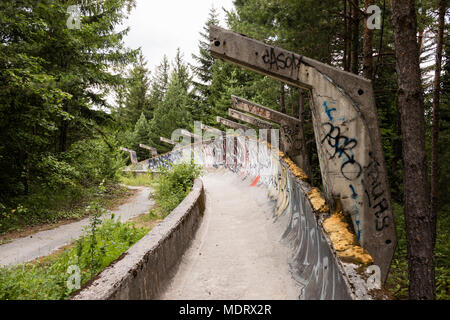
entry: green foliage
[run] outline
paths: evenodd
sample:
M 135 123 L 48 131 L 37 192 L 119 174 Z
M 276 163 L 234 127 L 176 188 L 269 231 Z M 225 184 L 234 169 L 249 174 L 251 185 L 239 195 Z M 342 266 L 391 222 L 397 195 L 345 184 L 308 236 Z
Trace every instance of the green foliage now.
M 142 160 L 150 157 L 149 151 L 143 149 L 138 145 L 143 144 L 147 144 L 149 140 L 150 134 L 150 126 L 143 112 L 141 115 L 135 126 L 132 137 L 132 140 L 130 144 L 132 148 L 131 149 L 136 151 L 138 158 Z
M 111 183 L 105 183 L 105 187 L 100 190 L 98 184 L 88 188 L 70 187 L 63 188 L 57 191 L 46 189 L 36 192 L 29 196 L 23 196 L 16 199 L 17 204 L 12 207 L 4 205 L 0 207 L 0 235 L 12 231 L 20 230 L 24 228 L 42 224 L 49 224 L 56 223 L 62 220 L 75 219 L 80 219 L 88 214 L 85 209 L 87 205 L 95 200 L 103 206 L 109 206 L 116 202 L 117 199 L 122 198 L 127 193 L 127 189 Z
M 404 218 L 403 207 L 397 203 L 394 202 L 393 208 L 398 242 L 396 250 L 391 266 L 391 270 L 386 283 L 387 287 L 397 299 L 407 299 L 409 283 L 408 276 L 407 243 Z M 448 267 L 450 264 L 450 249 L 448 245 L 450 241 L 448 231 L 450 228 L 450 217 L 442 211 L 438 216 L 437 237 L 435 251 L 435 268 L 436 290 L 437 299 L 446 300 L 450 300 L 450 271 Z
M 151 174 L 122 174 L 120 178 L 120 182 L 126 185 L 133 186 L 143 186 L 154 187 L 157 182 L 157 178 L 153 178 Z
M 171 211 L 177 207 L 190 191 L 193 185 L 194 180 L 200 175 L 201 169 L 199 166 L 192 163 L 182 163 L 180 164 L 169 164 L 169 168 L 161 167 L 161 175 L 155 188 L 154 198 L 157 204 L 156 212 L 154 214 L 162 218 L 166 217 Z
M 81 178 L 86 178 L 87 171 L 105 172 L 105 168 L 80 168 L 78 159 L 71 158 L 71 146 L 80 142 L 90 144 L 88 140 L 97 138 L 99 127 L 109 125 L 112 117 L 104 111 L 108 106 L 105 96 L 111 88 L 124 82 L 123 76 L 112 71 L 115 67 L 132 62 L 136 52 L 123 48 L 122 40 L 128 31 L 115 32 L 115 26 L 121 23 L 133 5 L 134 0 L 112 0 L 102 1 L 96 6 L 82 7 L 83 17 L 80 29 L 69 29 L 66 23 L 68 6 L 78 2 L 72 1 L 50 0 L 35 1 L 31 0 L 6 0 L 0 2 L 0 38 L 2 49 L 0 53 L 0 81 L 2 88 L 0 92 L 0 165 L 1 169 L 0 203 L 10 208 L 17 205 L 15 198 L 33 194 L 45 188 L 50 190 L 71 187 Z M 94 175 L 93 179 L 99 181 L 98 177 Z M 109 163 L 104 166 L 115 167 Z M 107 152 L 105 159 L 111 154 Z M 110 171 L 107 176 L 113 175 Z
M 179 129 L 189 129 L 192 121 L 188 108 L 190 108 L 190 99 L 186 90 L 183 86 L 182 82 L 176 73 L 173 73 L 164 101 L 155 109 L 154 117 L 150 122 L 150 145 L 157 147 L 159 153 L 163 153 L 169 151 L 168 146 L 160 142 L 160 137 L 171 137 L 174 130 Z
M 68 289 L 67 282 L 69 277 L 68 268 L 73 265 L 78 266 L 81 271 L 81 286 L 105 268 L 131 246 L 144 236 L 149 230 L 142 228 L 137 228 L 131 223 L 122 223 L 111 218 L 99 224 L 99 214 L 96 214 L 87 235 L 77 240 L 74 246 L 55 257 L 50 257 L 36 263 L 0 268 L 0 300 L 59 300 L 68 298 L 76 289 Z M 91 209 L 100 213 L 100 208 L 96 207 Z
M 123 92 L 119 92 L 123 95 L 119 96 L 117 109 L 118 117 L 125 127 L 131 127 L 144 115 L 146 119 L 151 119 L 153 116 L 153 112 L 154 106 L 151 104 L 149 71 L 146 67 L 147 62 L 140 51 L 137 59 L 128 75 L 126 84 L 122 88 Z

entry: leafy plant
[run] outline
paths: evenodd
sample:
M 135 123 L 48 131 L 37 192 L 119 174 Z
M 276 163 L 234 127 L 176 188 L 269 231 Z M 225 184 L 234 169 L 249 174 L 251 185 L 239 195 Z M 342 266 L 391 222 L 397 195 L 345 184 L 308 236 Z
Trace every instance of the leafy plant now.
M 98 214 L 88 228 L 88 234 L 76 241 L 75 245 L 57 256 L 49 257 L 35 263 L 29 263 L 17 266 L 0 268 L 0 300 L 14 300 L 43 299 L 58 300 L 67 298 L 77 289 L 69 289 L 66 282 L 70 276 L 67 272 L 69 266 L 76 265 L 81 269 L 81 286 L 105 268 L 131 246 L 144 236 L 150 229 L 138 228 L 132 223 L 121 223 L 112 217 L 99 224 Z
M 156 212 L 151 213 L 163 218 L 167 216 L 171 211 L 177 207 L 179 203 L 183 200 L 190 191 L 193 185 L 194 180 L 201 174 L 201 167 L 192 163 L 186 162 L 179 164 L 168 164 L 168 167 L 160 166 L 161 175 L 156 186 L 154 197 L 157 204 Z

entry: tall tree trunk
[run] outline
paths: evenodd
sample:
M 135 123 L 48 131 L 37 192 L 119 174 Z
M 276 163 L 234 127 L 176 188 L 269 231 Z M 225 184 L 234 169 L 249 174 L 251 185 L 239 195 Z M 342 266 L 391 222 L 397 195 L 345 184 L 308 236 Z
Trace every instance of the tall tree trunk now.
M 364 24 L 363 47 L 363 75 L 368 79 L 373 79 L 373 39 L 374 31 L 368 27 L 368 19 L 367 8 L 374 4 L 374 0 L 365 0 L 365 10 L 366 14 L 364 16 Z
M 439 157 L 438 159 L 439 122 L 440 86 L 440 79 L 442 64 L 443 40 L 446 6 L 445 0 L 440 0 L 439 5 L 439 16 L 438 31 L 436 52 L 435 73 L 433 87 L 433 111 L 432 134 L 432 159 L 431 164 L 432 168 L 431 173 L 431 207 L 432 229 L 433 248 L 434 248 L 436 239 L 436 229 L 439 194 L 438 184 L 439 180 Z
M 285 95 L 285 87 L 283 82 L 281 82 L 280 85 L 280 111 L 285 114 L 286 112 Z
M 383 46 L 383 41 L 385 22 L 386 2 L 386 0 L 383 0 L 382 19 L 381 30 L 379 46 L 377 61 L 375 66 L 375 70 L 373 76 L 374 77 L 376 77 L 378 71 L 378 67 L 382 64 L 382 59 L 381 61 L 382 56 Z
M 418 23 L 418 38 L 417 38 L 419 50 L 419 59 L 420 59 L 423 49 L 423 41 L 424 35 L 425 29 L 424 31 L 425 25 L 424 23 Z M 426 9 L 424 9 L 422 5 L 422 1 L 419 1 L 418 3 L 420 7 L 417 9 L 419 16 L 419 21 L 421 21 L 425 20 L 427 15 L 426 13 Z
M 352 21 L 353 23 L 351 49 L 351 72 L 357 74 L 358 74 L 359 68 L 358 62 L 359 42 L 359 23 L 360 19 L 359 14 L 360 16 L 359 7 L 359 0 L 350 0 L 352 3 Z
M 435 299 L 434 258 L 432 244 L 431 228 L 432 222 L 428 201 L 426 171 L 424 101 L 419 62 L 419 56 L 417 38 L 417 20 L 414 0 L 391 0 L 392 14 L 396 54 L 396 64 L 399 92 L 399 106 L 401 115 L 404 174 L 404 207 L 408 255 L 409 287 L 409 293 L 410 299 Z

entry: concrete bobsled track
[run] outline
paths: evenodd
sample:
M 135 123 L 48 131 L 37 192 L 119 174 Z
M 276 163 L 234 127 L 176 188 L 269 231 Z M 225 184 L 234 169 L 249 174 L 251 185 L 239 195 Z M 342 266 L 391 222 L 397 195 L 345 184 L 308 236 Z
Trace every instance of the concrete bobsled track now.
M 170 161 L 175 163 L 188 160 L 194 155 L 195 161 L 205 167 L 205 174 L 197 180 L 191 193 L 164 221 L 125 253 L 121 258 L 106 269 L 92 282 L 74 295 L 71 299 L 375 299 L 386 298 L 384 291 L 378 289 L 372 275 L 367 271 L 372 269 L 373 259 L 358 243 L 339 207 L 332 214 L 321 193 L 306 182 L 307 177 L 291 160 L 265 142 L 259 142 L 242 136 L 236 137 L 224 136 L 201 143 L 183 147 L 165 155 L 151 159 L 143 165 L 150 171 Z

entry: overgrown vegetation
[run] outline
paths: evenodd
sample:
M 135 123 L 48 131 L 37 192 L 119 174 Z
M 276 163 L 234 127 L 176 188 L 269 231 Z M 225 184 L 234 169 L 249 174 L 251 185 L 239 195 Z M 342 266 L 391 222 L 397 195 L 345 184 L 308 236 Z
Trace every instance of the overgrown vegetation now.
M 120 182 L 126 185 L 133 186 L 144 186 L 153 187 L 156 185 L 157 181 L 157 177 L 152 177 L 152 174 L 141 174 L 123 173 L 120 178 Z
M 95 7 L 81 0 L 1 0 L 0 5 L 0 150 L 0 234 L 30 226 L 85 216 L 85 206 L 92 201 L 103 199 L 102 206 L 125 191 L 113 185 L 118 181 L 118 170 L 129 162 L 127 153 L 119 151 L 119 146 L 135 150 L 140 161 L 149 157 L 149 152 L 138 147 L 142 143 L 157 148 L 159 153 L 167 152 L 172 147 L 160 141 L 161 136 L 169 138 L 174 129 L 192 129 L 195 120 L 224 129 L 216 124 L 216 116 L 227 117 L 232 93 L 302 120 L 314 185 L 321 182 L 319 161 L 316 150 L 309 97 L 305 91 L 213 58 L 209 51 L 208 23 L 219 24 L 218 13 L 212 9 L 204 27 L 193 67 L 188 64 L 179 49 L 171 62 L 165 56 L 155 70 L 150 71 L 144 55 L 137 50 L 128 50 L 122 42 L 128 30 L 117 30 L 135 4 L 135 0 L 113 0 L 97 1 Z M 399 104 L 392 9 L 389 1 L 374 1 L 236 0 L 232 11 L 227 13 L 227 28 L 331 65 L 372 79 L 385 158 L 397 222 L 399 244 L 393 264 L 390 287 L 398 297 L 408 297 L 405 225 L 403 218 L 404 194 L 404 171 L 401 111 L 407 108 Z M 439 298 L 448 297 L 449 207 L 448 193 L 450 181 L 449 157 L 450 123 L 450 44 L 447 24 L 444 32 L 440 107 L 439 148 L 434 148 L 439 157 L 437 241 L 435 250 L 437 292 Z M 433 87 L 430 74 L 434 67 L 438 5 L 442 0 L 419 0 L 409 2 L 417 7 L 418 35 L 425 103 L 426 150 L 430 170 L 432 142 Z M 127 184 L 154 186 L 157 206 L 151 215 L 164 217 L 174 209 L 189 191 L 193 179 L 198 173 L 198 169 L 186 164 L 166 171 L 160 179 L 151 179 L 146 176 L 120 176 L 120 181 Z M 364 16 L 357 8 L 370 3 L 382 8 L 382 28 L 372 31 L 372 44 L 367 43 L 368 30 L 363 26 Z M 68 29 L 67 22 L 69 5 L 79 5 L 82 13 L 80 29 Z M 104 192 L 98 186 L 103 180 L 108 191 Z M 115 100 L 112 104 L 106 99 L 115 93 Z
M 84 284 L 101 271 L 147 233 L 150 229 L 137 227 L 132 223 L 122 223 L 111 217 L 100 223 L 100 216 L 103 211 L 97 204 L 91 207 L 92 212 L 91 223 L 86 235 L 75 242 L 75 244 L 61 253 L 35 262 L 17 266 L 0 268 L 0 300 L 11 300 L 45 299 L 57 300 L 67 298 L 77 289 L 67 285 L 71 274 L 67 270 L 71 265 L 80 268 L 80 285 Z
M 54 224 L 62 221 L 75 219 L 76 220 L 83 218 L 89 214 L 86 210 L 87 206 L 94 201 L 99 203 L 102 207 L 111 208 L 128 195 L 133 193 L 126 188 L 115 183 L 100 183 L 102 184 L 83 188 L 79 187 L 70 187 L 53 192 L 43 191 L 26 197 L 22 197 L 14 208 L 0 208 L 0 236 L 8 234 L 11 232 L 18 231 L 34 226 L 48 224 Z
M 193 185 L 194 180 L 201 174 L 201 167 L 195 164 L 187 162 L 179 164 L 168 164 L 168 167 L 160 167 L 161 174 L 157 181 L 155 188 L 154 198 L 157 205 L 150 214 L 153 216 L 163 218 L 167 216 L 171 211 L 177 207 L 190 191 Z

